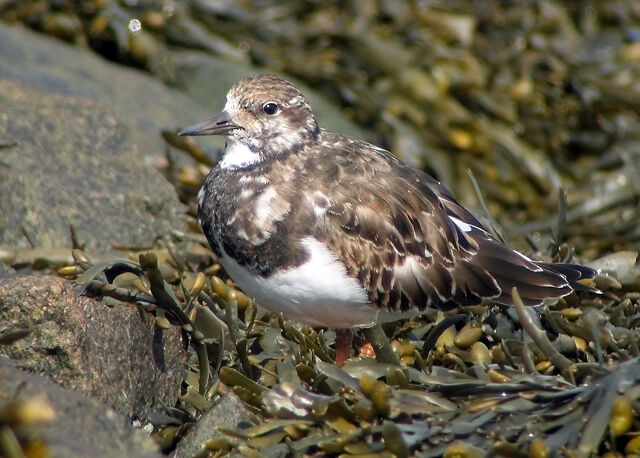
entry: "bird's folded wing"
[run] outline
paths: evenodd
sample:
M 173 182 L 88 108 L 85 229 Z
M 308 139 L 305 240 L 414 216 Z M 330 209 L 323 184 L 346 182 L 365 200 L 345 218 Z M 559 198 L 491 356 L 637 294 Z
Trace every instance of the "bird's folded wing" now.
M 438 183 L 395 161 L 393 172 L 388 174 L 389 164 L 396 160 L 389 153 L 375 149 L 363 158 L 361 153 L 364 146 L 361 142 L 358 146 L 359 156 L 344 154 L 331 163 L 336 180 L 320 180 L 331 185 L 326 191 L 331 197 L 327 210 L 317 220 L 313 236 L 325 243 L 346 266 L 348 273 L 358 278 L 368 292 L 372 302 L 382 307 L 405 310 L 411 307 L 423 308 L 429 305 L 446 309 L 458 304 L 466 305 L 479 303 L 484 298 L 497 296 L 502 292 L 492 275 L 473 261 L 478 252 L 478 244 L 467 230 L 472 222 L 479 227 L 472 229 L 483 237 L 489 237 L 476 220 L 461 207 L 460 218 L 453 217 L 438 194 L 447 191 L 434 186 Z M 323 173 L 323 166 L 317 166 L 316 173 Z

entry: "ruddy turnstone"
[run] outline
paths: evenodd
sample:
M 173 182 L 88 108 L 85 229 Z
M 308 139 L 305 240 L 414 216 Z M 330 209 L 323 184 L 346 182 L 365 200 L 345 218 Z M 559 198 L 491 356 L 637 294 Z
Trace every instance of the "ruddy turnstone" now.
M 512 304 L 511 289 L 516 286 L 524 303 L 532 306 L 585 287 L 578 281 L 596 274 L 591 268 L 574 264 L 554 264 L 534 261 L 494 239 L 481 223 L 456 201 L 445 187 L 428 175 L 405 164 L 383 148 L 319 128 L 306 98 L 290 83 L 276 75 L 258 75 L 241 80 L 230 89 L 222 112 L 203 122 L 181 131 L 181 135 L 225 135 L 227 146 L 221 160 L 213 167 L 198 195 L 198 219 L 206 237 L 225 270 L 241 289 L 263 306 L 304 324 L 337 328 L 368 327 L 375 323 L 379 312 L 430 307 L 449 310 L 457 305 L 474 305 L 486 298 L 501 304 Z

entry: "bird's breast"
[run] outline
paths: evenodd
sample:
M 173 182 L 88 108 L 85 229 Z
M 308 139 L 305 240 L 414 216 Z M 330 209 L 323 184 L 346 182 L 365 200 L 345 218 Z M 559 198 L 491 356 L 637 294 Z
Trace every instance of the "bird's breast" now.
M 222 171 L 207 179 L 199 204 L 199 220 L 204 232 L 218 256 L 222 248 L 239 263 L 259 272 L 266 273 L 279 266 L 299 263 L 305 255 L 298 246 L 290 241 L 290 225 L 293 220 L 292 213 L 294 203 L 290 192 L 274 184 L 265 176 L 251 173 L 241 174 L 230 174 Z
M 259 304 L 277 313 L 281 313 L 297 322 L 310 325 L 343 328 L 358 326 L 370 326 L 376 322 L 378 310 L 369 303 L 368 296 L 358 280 L 348 275 L 345 267 L 323 243 L 310 236 L 299 241 L 306 254 L 305 261 L 297 265 L 283 265 L 266 275 L 260 274 L 246 265 L 242 265 L 235 257 L 223 250 L 220 260 L 225 270 L 241 289 Z

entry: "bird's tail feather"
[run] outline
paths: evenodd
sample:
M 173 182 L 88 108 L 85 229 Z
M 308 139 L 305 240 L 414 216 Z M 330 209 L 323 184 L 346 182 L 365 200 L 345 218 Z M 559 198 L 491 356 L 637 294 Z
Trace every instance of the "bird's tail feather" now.
M 574 291 L 598 291 L 581 282 L 596 275 L 596 271 L 588 267 L 576 264 L 558 264 L 535 261 L 493 240 L 478 232 L 474 238 L 478 246 L 478 252 L 472 259 L 473 263 L 491 276 L 499 288 L 499 295 L 490 299 L 496 302 L 507 305 L 513 305 L 512 294 L 513 287 L 517 288 L 524 305 L 540 305 L 546 300 L 559 298 L 567 295 Z
M 511 291 L 515 286 L 525 305 L 540 305 L 546 300 L 559 298 L 567 295 L 573 291 L 585 291 L 598 292 L 594 289 L 584 284 L 580 280 L 592 278 L 596 273 L 592 268 L 575 264 L 556 264 L 538 262 L 534 263 L 542 269 L 538 271 L 523 272 L 521 268 L 510 267 L 499 272 L 491 272 L 503 292 L 492 300 L 507 305 L 513 305 Z

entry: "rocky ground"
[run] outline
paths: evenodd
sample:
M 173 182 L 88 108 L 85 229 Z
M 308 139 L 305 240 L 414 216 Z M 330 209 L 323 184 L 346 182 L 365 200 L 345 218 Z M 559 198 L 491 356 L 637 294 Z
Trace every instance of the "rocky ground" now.
M 640 453 L 640 338 L 639 211 L 640 2 L 633 2 L 384 2 L 214 2 L 205 0 L 120 2 L 113 0 L 70 2 L 0 0 L 0 313 L 0 431 L 1 456 L 295 456 L 303 455 L 432 456 L 553 456 L 632 455 Z M 219 109 L 231 84 L 256 72 L 275 72 L 295 81 L 309 97 L 322 126 L 383 145 L 404 160 L 437 176 L 468 206 L 519 249 L 542 260 L 577 260 L 600 270 L 594 284 L 604 293 L 572 295 L 536 311 L 485 305 L 444 314 L 433 311 L 383 326 L 403 365 L 399 367 L 356 356 L 339 369 L 333 362 L 335 332 L 302 327 L 258 308 L 228 280 L 195 224 L 195 192 L 221 150 L 220 139 L 185 140 L 174 135 L 177 129 L 204 119 Z

